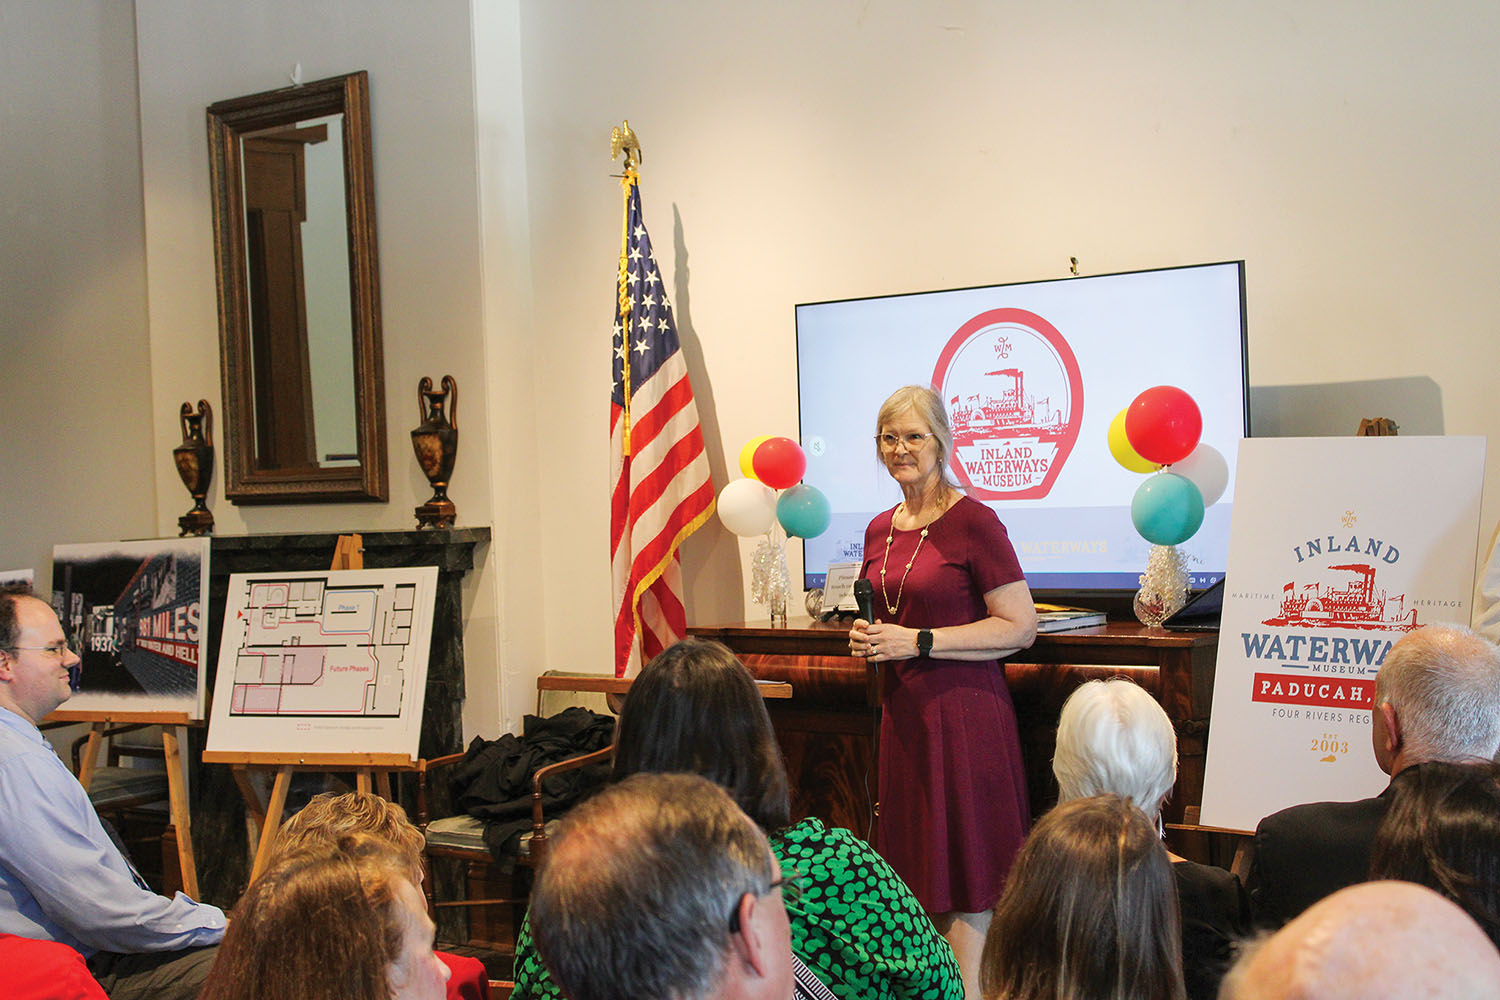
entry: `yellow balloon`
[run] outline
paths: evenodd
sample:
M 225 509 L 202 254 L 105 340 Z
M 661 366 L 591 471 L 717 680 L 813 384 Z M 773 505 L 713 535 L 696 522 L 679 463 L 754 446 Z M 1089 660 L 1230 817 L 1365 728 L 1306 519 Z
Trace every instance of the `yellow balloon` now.
M 1111 454 L 1120 465 L 1133 472 L 1148 473 L 1158 469 L 1158 465 L 1143 458 L 1137 453 L 1128 440 L 1125 428 L 1126 417 L 1129 407 L 1121 410 L 1111 422 L 1108 432 L 1108 443 Z
M 745 444 L 740 453 L 739 460 L 739 466 L 744 476 L 750 479 L 758 480 L 753 468 L 753 458 L 756 451 L 761 444 L 775 435 L 761 435 L 753 438 Z

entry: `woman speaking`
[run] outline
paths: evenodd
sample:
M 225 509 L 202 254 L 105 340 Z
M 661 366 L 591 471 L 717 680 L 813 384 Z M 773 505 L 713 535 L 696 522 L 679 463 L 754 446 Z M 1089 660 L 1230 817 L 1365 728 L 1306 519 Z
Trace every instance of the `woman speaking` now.
M 871 581 L 874 593 L 873 623 L 857 619 L 850 633 L 851 653 L 884 665 L 879 778 L 879 849 L 914 892 L 955 951 L 969 996 L 976 997 L 979 960 L 993 907 L 1029 825 L 1029 810 L 1013 705 L 998 660 L 1032 644 L 1037 630 L 1033 600 L 1003 525 L 989 508 L 962 495 L 944 474 L 953 443 L 940 397 L 928 387 L 908 386 L 897 391 L 882 405 L 876 421 L 878 457 L 901 488 L 903 500 L 867 527 L 861 576 Z

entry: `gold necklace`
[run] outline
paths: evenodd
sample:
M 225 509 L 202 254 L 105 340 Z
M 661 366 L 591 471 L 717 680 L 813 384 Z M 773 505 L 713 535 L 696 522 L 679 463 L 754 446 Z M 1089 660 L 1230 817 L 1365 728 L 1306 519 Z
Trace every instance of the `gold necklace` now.
M 887 547 L 883 556 L 880 572 L 882 596 L 891 615 L 896 615 L 904 590 L 904 583 L 925 539 L 928 535 L 930 524 L 945 512 L 946 507 L 941 508 L 939 513 L 921 528 L 919 538 L 911 558 L 906 565 L 898 589 L 898 593 L 895 603 L 891 602 L 886 587 L 886 565 L 894 537 L 894 521 L 897 513 L 904 511 L 905 504 L 903 500 L 893 514 L 887 540 Z

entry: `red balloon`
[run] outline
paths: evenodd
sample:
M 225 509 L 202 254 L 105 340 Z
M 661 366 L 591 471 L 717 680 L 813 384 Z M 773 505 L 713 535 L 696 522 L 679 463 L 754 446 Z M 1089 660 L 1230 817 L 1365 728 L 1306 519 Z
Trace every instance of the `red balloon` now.
M 1131 445 L 1142 458 L 1158 464 L 1171 464 L 1186 458 L 1198 444 L 1202 429 L 1202 418 L 1198 406 L 1189 394 L 1176 386 L 1151 387 L 1138 395 L 1128 408 L 1125 424 L 1126 436 Z
M 786 489 L 800 482 L 806 470 L 806 457 L 801 447 L 792 439 L 785 437 L 772 437 L 760 444 L 753 453 L 752 464 L 756 478 L 774 489 Z

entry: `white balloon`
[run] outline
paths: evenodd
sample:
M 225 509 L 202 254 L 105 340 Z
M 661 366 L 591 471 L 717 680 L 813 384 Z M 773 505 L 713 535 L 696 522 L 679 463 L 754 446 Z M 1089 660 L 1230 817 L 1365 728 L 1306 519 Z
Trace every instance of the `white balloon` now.
M 1187 457 L 1169 467 L 1170 471 L 1190 480 L 1199 488 L 1206 508 L 1221 498 L 1228 482 L 1229 471 L 1226 459 L 1216 448 L 1200 442 Z
M 725 527 L 737 536 L 752 537 L 768 532 L 776 519 L 776 493 L 770 487 L 755 479 L 740 479 L 727 484 L 719 495 L 717 506 L 718 515 Z

